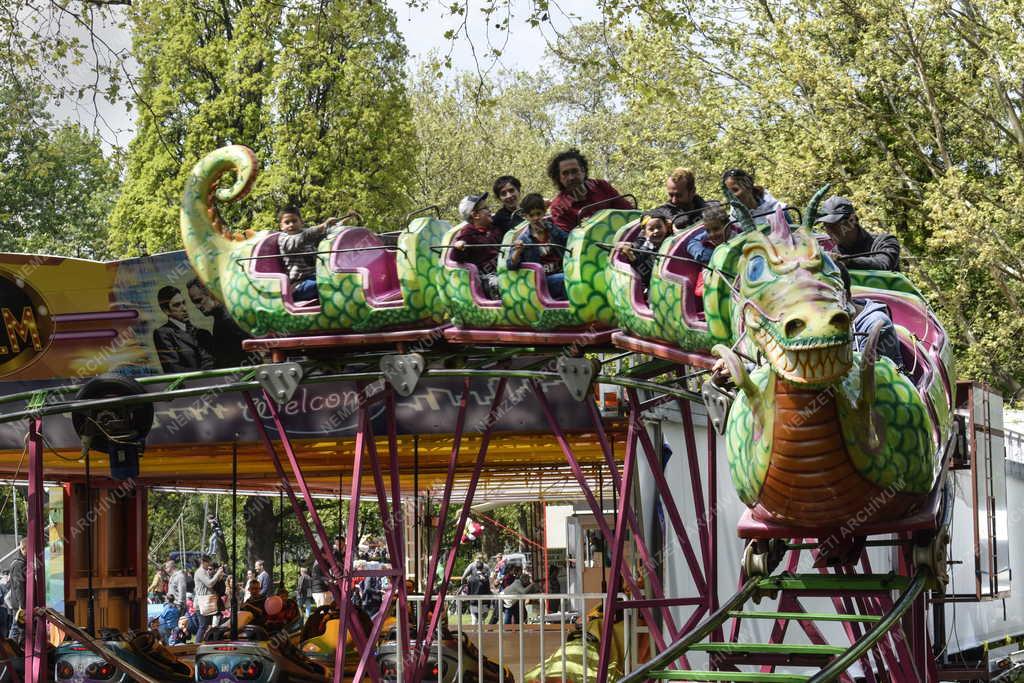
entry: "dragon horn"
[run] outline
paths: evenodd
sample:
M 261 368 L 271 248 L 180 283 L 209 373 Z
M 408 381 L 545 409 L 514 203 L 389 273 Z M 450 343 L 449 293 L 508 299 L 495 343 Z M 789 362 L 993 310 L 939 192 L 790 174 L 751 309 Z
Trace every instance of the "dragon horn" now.
M 770 217 L 769 222 L 771 226 L 771 234 L 773 238 L 790 245 L 794 245 L 792 233 L 786 216 L 784 212 L 784 208 L 781 205 L 777 207 L 775 214 Z
M 803 222 L 802 227 L 811 230 L 816 222 L 818 215 L 817 213 L 819 204 L 824 196 L 831 188 L 831 183 L 827 183 L 815 193 L 806 207 L 803 216 Z
M 221 226 L 216 206 L 218 201 L 227 202 L 237 201 L 247 194 L 258 175 L 259 163 L 253 151 L 241 145 L 230 145 L 211 152 L 196 163 L 186 182 L 181 202 L 180 221 L 184 245 L 194 270 L 215 297 L 222 300 L 219 271 L 221 255 L 228 251 L 233 241 Z M 218 182 L 227 173 L 233 171 L 236 176 L 230 187 L 219 187 Z
M 739 219 L 740 224 L 744 231 L 751 231 L 756 229 L 756 225 L 748 207 L 738 200 L 738 199 L 728 188 L 723 180 L 721 184 L 721 188 L 724 196 L 729 204 L 735 211 Z

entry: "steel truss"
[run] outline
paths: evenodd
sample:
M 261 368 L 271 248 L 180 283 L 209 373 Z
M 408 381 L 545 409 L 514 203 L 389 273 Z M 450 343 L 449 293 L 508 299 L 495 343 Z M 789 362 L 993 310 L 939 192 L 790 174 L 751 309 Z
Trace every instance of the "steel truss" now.
M 709 426 L 704 457 L 697 447 L 691 401 L 699 401 L 677 360 L 651 360 L 637 354 L 635 367 L 615 372 L 607 361 L 591 380 L 626 389 L 627 435 L 620 464 L 614 452 L 592 390 L 586 392 L 580 408 L 589 414 L 616 497 L 614 520 L 608 520 L 543 388 L 565 378 L 552 368 L 561 349 L 464 349 L 455 354 L 446 348 L 427 354 L 419 381 L 443 377 L 462 378 L 462 391 L 438 518 L 445 521 L 451 508 L 462 438 L 465 434 L 471 382 L 482 377 L 498 379 L 486 420 L 477 426 L 481 439 L 452 538 L 461 539 L 487 458 L 488 444 L 500 415 L 510 379 L 526 381 L 611 552 L 610 580 L 603 610 L 606 617 L 629 607 L 637 610 L 647 624 L 655 650 L 665 653 L 696 629 L 715 643 L 736 642 L 736 631 L 726 638 L 721 624 L 710 619 L 727 608 L 719 606 L 716 435 Z M 261 420 L 255 420 L 259 435 L 319 567 L 334 580 L 331 587 L 341 616 L 333 682 L 345 679 L 346 637 L 350 632 L 359 658 L 354 678 L 380 678 L 372 647 L 380 634 L 387 614 L 396 608 L 399 648 L 406 647 L 402 634 L 414 633 L 414 647 L 400 659 L 402 681 L 420 681 L 439 630 L 459 544 L 443 549 L 444 529 L 440 527 L 431 541 L 423 606 L 410 623 L 398 453 L 395 387 L 385 380 L 380 391 L 368 393 L 387 376 L 379 365 L 394 352 L 369 353 L 357 349 L 333 363 L 336 371 L 304 377 L 300 383 L 356 382 L 360 395 L 344 552 L 335 554 L 277 407 L 279 403 L 256 378 L 257 371 L 269 366 L 146 378 L 145 382 L 163 390 L 139 395 L 89 401 L 60 401 L 78 387 L 72 386 L 6 397 L 0 403 L 28 400 L 30 408 L 0 416 L 0 423 L 28 419 L 29 499 L 28 553 L 30 573 L 26 598 L 25 682 L 47 681 L 45 589 L 42 564 L 43 534 L 43 418 L 76 410 L 126 406 L 197 396 L 213 391 L 240 393 L 256 416 L 256 401 L 265 403 L 276 438 Z M 668 596 L 658 571 L 661 549 L 650 545 L 636 513 L 635 482 L 640 464 L 646 463 L 667 520 L 683 553 L 694 595 Z M 647 412 L 669 402 L 678 407 L 694 508 L 685 512 L 696 522 L 696 530 L 688 530 L 662 469 L 660 444 L 654 444 L 644 421 Z M 364 472 L 372 476 L 393 570 L 356 569 L 358 512 Z M 922 595 L 907 613 L 920 615 L 909 636 L 871 651 L 886 665 L 902 671 L 911 657 L 927 651 Z M 367 632 L 356 618 L 349 597 L 355 579 L 372 575 L 391 579 L 382 607 Z M 836 596 L 835 607 L 848 612 L 855 604 L 873 617 L 892 611 L 893 605 L 882 597 Z M 614 618 L 606 619 L 599 649 L 598 682 L 608 679 Z M 385 453 L 379 452 L 368 409 L 380 403 L 385 406 L 387 441 Z M 691 669 L 685 652 L 679 652 L 665 667 Z M 796 598 L 784 600 L 779 613 L 795 613 L 803 610 Z M 685 624 L 676 623 L 672 607 L 693 608 Z M 773 630 L 773 642 L 782 642 L 788 623 L 780 619 Z M 858 622 L 845 625 L 852 641 L 862 636 Z M 188 382 L 219 377 L 219 384 L 191 387 Z M 821 638 L 802 620 L 797 620 L 812 639 Z M 444 567 L 436 588 L 432 580 L 439 566 Z M 444 367 L 454 356 L 463 367 Z

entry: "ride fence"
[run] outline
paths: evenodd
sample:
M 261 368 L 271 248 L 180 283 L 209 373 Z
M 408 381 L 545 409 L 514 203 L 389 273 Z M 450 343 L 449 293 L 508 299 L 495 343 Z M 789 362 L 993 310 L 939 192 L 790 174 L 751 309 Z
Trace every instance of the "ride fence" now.
M 605 593 L 532 593 L 520 595 L 450 595 L 445 598 L 446 617 L 427 653 L 417 649 L 415 640 L 397 638 L 381 646 L 378 651 L 384 681 L 402 681 L 408 670 L 424 657 L 430 660 L 429 679 L 451 683 L 473 681 L 504 683 L 530 681 L 547 683 L 581 681 L 596 681 L 601 616 L 599 611 L 607 597 Z M 634 608 L 625 608 L 621 617 L 621 641 L 615 647 L 623 674 L 635 669 L 648 630 Z M 409 595 L 409 601 L 417 615 L 422 605 L 423 595 Z M 437 675 L 430 675 L 434 666 L 438 667 Z

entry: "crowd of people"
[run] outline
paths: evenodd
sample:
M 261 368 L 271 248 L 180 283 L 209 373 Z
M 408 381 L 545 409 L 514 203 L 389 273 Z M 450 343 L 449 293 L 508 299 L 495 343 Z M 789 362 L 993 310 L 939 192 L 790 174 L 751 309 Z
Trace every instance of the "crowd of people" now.
M 335 602 L 331 581 L 314 560 L 300 567 L 293 591 L 289 592 L 282 581 L 275 583 L 263 560 L 256 560 L 236 589 L 235 581 L 224 566 L 207 555 L 201 555 L 199 566 L 190 572 L 170 558 L 158 568 L 148 588 L 149 602 L 162 605 L 159 615 L 149 625 L 167 645 L 201 641 L 206 630 L 228 623 L 233 592 L 239 607 L 252 611 L 261 609 L 266 598 L 275 595 L 285 598 L 294 597 L 297 607 L 297 617 L 306 618 L 315 607 L 329 606 Z M 372 617 L 381 609 L 384 594 L 389 586 L 387 578 L 379 576 L 366 576 L 353 581 L 351 593 L 352 604 Z M 377 548 L 360 553 L 356 563 L 357 568 L 370 570 L 389 568 L 387 554 Z M 330 551 L 339 565 L 344 555 L 344 539 L 341 535 L 335 537 Z
M 519 562 L 511 562 L 500 553 L 495 558 L 493 571 L 482 554 L 478 554 L 467 566 L 463 573 L 459 594 L 465 596 L 507 596 L 500 600 L 494 598 L 475 600 L 471 599 L 463 601 L 464 608 L 470 615 L 472 623 L 498 624 L 517 624 L 529 620 L 540 606 L 539 601 L 524 600 L 517 597 L 547 592 L 560 593 L 559 568 L 556 564 L 549 567 L 547 578 L 547 591 L 541 582 L 534 579 Z M 553 599 L 544 611 L 556 611 L 560 609 L 559 601 Z
M 202 555 L 198 565 L 192 573 L 169 558 L 158 570 L 148 588 L 149 602 L 163 605 L 159 615 L 151 624 L 166 644 L 177 644 L 201 641 L 206 629 L 226 623 L 230 613 L 232 593 L 239 606 L 259 607 L 265 599 L 275 593 L 272 580 L 263 560 L 257 560 L 253 568 L 247 570 L 245 582 L 236 586 L 235 578 L 227 574 L 224 566 L 215 561 L 208 555 Z M 283 587 L 279 585 L 276 594 L 282 594 Z

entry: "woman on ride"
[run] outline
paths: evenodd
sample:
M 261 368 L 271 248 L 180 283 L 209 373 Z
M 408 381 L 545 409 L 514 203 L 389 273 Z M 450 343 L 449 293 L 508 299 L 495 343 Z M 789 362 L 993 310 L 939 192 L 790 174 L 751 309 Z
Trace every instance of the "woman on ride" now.
M 563 265 L 564 247 L 568 237 L 567 233 L 554 225 L 549 218 L 545 218 L 546 208 L 541 194 L 532 193 L 525 196 L 520 205 L 520 211 L 530 225 L 515 242 L 506 263 L 509 270 L 519 269 L 522 263 L 537 263 L 543 267 L 548 290 L 553 299 L 563 300 L 567 298 L 564 280 Z
M 754 184 L 753 176 L 741 169 L 735 168 L 723 172 L 722 181 L 726 188 L 742 203 L 749 209 L 756 224 L 768 224 L 769 218 L 777 208 L 783 205 L 762 187 Z

